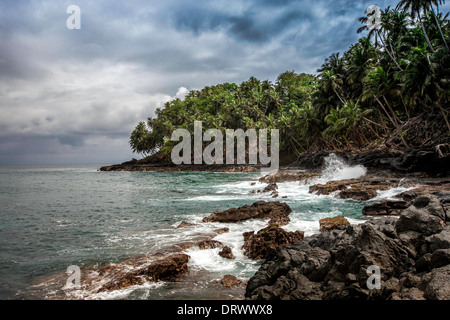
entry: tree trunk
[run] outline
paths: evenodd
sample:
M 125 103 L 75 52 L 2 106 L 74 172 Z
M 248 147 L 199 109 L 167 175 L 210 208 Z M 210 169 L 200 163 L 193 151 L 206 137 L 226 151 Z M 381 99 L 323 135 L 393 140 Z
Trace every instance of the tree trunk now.
M 384 95 L 383 94 L 383 98 L 389 109 L 393 115 L 393 118 L 396 120 L 397 124 L 400 124 L 401 122 L 399 118 L 397 116 L 392 108 Z
M 396 122 L 395 122 L 387 111 L 384 106 L 378 98 L 379 97 L 375 97 L 376 100 L 382 108 L 385 113 L 388 117 L 391 122 L 394 126 L 394 127 L 398 127 L 397 126 Z
M 344 101 L 338 93 L 336 89 L 333 88 L 333 90 L 343 105 L 345 105 L 345 102 Z
M 440 100 L 440 97 L 437 102 L 436 103 L 436 104 L 440 109 L 442 113 L 444 118 L 449 131 L 450 133 L 450 124 L 447 118 L 447 116 Z
M 421 17 L 420 12 L 418 12 L 418 16 L 419 22 L 421 26 L 425 37 L 427 42 L 433 53 L 435 52 L 435 51 L 426 32 L 424 25 L 423 25 Z
M 446 41 L 440 25 L 436 14 L 434 10 L 434 8 L 432 4 L 430 4 L 430 6 L 432 10 L 433 15 L 439 30 L 444 43 L 446 47 L 448 52 L 450 53 L 450 50 L 448 45 Z
M 393 56 L 387 47 L 385 42 L 382 36 L 378 30 L 377 31 L 377 32 L 379 36 L 384 48 L 390 57 L 396 65 L 397 67 L 400 71 L 404 71 L 403 70 L 400 66 L 397 61 Z

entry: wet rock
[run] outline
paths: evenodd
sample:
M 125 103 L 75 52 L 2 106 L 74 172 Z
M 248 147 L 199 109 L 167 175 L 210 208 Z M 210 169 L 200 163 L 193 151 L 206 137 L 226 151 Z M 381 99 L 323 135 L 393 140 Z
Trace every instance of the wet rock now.
M 213 249 L 219 247 L 221 247 L 223 244 L 220 242 L 216 240 L 203 240 L 197 244 L 199 248 L 203 250 L 208 249 Z
M 148 257 L 140 257 L 123 261 L 122 263 L 108 265 L 102 268 L 98 271 L 99 279 L 101 286 L 97 292 L 116 290 L 122 289 L 134 285 L 141 285 L 145 282 L 149 281 L 170 280 L 178 276 L 187 272 L 188 268 L 187 264 L 190 258 L 187 254 L 174 254 L 154 260 Z M 96 282 L 96 279 L 90 279 L 91 283 Z
M 383 273 L 392 277 L 397 277 L 404 272 L 411 269 L 414 263 L 414 255 L 400 240 L 391 238 L 382 232 L 382 223 L 369 221 L 363 224 L 347 226 L 344 230 L 336 230 L 307 237 L 302 241 L 282 249 L 268 258 L 262 265 L 259 270 L 249 281 L 246 292 L 246 297 L 252 299 L 291 299 L 300 297 L 304 299 L 369 299 L 369 291 L 365 284 L 368 277 L 367 267 L 373 265 L 379 266 Z M 393 295 L 389 290 L 380 294 L 386 299 L 385 295 Z M 296 292 L 305 285 L 306 291 Z
M 229 232 L 229 228 L 218 228 L 220 229 L 216 229 L 212 231 L 215 232 L 217 234 L 221 234 Z
M 233 256 L 232 250 L 229 246 L 225 246 L 219 253 L 220 256 L 227 259 L 234 259 L 234 254 Z
M 328 232 L 335 229 L 342 229 L 349 225 L 351 225 L 350 224 L 346 218 L 342 216 L 337 216 L 339 217 L 327 218 L 326 218 L 319 220 L 320 227 L 320 231 L 323 232 Z
M 355 200 L 366 201 L 376 197 L 378 193 L 374 190 L 370 189 L 366 190 L 361 190 L 347 189 L 345 190 L 344 190 L 339 193 L 339 197 L 344 199 L 348 199 L 350 198 Z
M 329 182 L 326 184 L 319 184 L 313 185 L 309 187 L 309 193 L 315 193 L 318 195 L 328 195 L 336 191 L 341 191 L 346 189 L 347 187 L 346 185 L 342 183 L 333 182 Z
M 365 215 L 372 216 L 389 215 L 393 215 L 395 216 L 400 215 L 401 211 L 409 207 L 410 203 L 402 200 L 387 200 L 385 201 L 379 202 L 367 205 L 362 209 L 362 214 Z
M 268 186 L 265 187 L 262 191 L 263 193 L 276 191 L 278 189 L 278 185 L 275 183 L 269 183 Z
M 197 225 L 196 224 L 184 221 L 180 223 L 176 228 L 182 228 L 189 227 Z
M 288 182 L 301 181 L 305 183 L 317 178 L 320 176 L 320 173 L 314 172 L 289 173 L 280 171 L 276 174 L 272 175 L 268 175 L 263 177 L 259 179 L 259 182 L 264 183 L 273 183 Z
M 365 299 L 420 300 L 425 299 L 442 300 L 450 297 L 450 250 L 447 240 L 449 228 L 441 226 L 442 208 L 437 198 L 431 195 L 417 197 L 413 205 L 403 210 L 399 218 L 386 216 L 366 221 L 364 224 L 345 226 L 343 230 L 337 229 L 307 237 L 302 241 L 283 248 L 267 257 L 256 274 L 249 280 L 246 290 L 246 298 L 251 299 Z M 367 267 L 373 265 L 378 266 L 382 273 L 382 288 L 378 290 L 368 290 L 366 283 L 369 275 Z
M 229 288 L 241 285 L 242 283 L 243 282 L 234 276 L 227 274 L 220 281 L 223 286 Z
M 288 232 L 274 225 L 269 225 L 269 226 L 259 231 L 255 235 L 254 231 L 244 233 L 244 246 L 243 244 L 244 255 L 252 259 L 257 260 L 266 258 L 271 253 L 285 246 L 301 241 L 304 237 L 304 233 L 300 231 L 292 232 Z
M 209 216 L 204 218 L 202 222 L 236 222 L 251 219 L 259 219 L 270 218 L 269 224 L 285 225 L 290 221 L 288 216 L 291 212 L 291 208 L 286 203 L 258 201 L 251 205 L 245 205 L 242 207 L 229 209 L 225 211 L 217 211 Z

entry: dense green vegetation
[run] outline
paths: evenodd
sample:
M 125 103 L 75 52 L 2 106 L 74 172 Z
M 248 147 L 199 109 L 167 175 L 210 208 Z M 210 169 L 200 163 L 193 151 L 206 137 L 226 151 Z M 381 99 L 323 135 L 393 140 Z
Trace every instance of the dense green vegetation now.
M 334 52 L 323 64 L 316 75 L 300 74 L 290 71 L 282 73 L 274 84 L 269 81 L 261 81 L 253 77 L 241 84 L 227 83 L 192 91 L 183 100 L 175 99 L 156 111 L 156 116 L 138 124 L 130 139 L 131 150 L 145 155 L 160 150 L 169 151 L 173 143 L 169 139 L 173 130 L 183 128 L 193 131 L 194 120 L 203 121 L 203 128 L 234 129 L 280 129 L 280 150 L 290 154 L 297 155 L 309 150 L 328 149 L 355 149 L 365 147 L 389 135 L 398 135 L 399 147 L 408 147 L 407 132 L 401 131 L 405 123 L 422 113 L 434 113 L 439 115 L 450 131 L 449 116 L 450 70 L 450 50 L 448 46 L 450 30 L 448 14 L 439 13 L 439 6 L 445 1 L 401 0 L 396 9 L 388 8 L 382 10 L 380 24 L 373 28 L 367 27 L 367 21 L 374 18 L 374 11 L 359 19 L 363 26 L 357 31 L 368 33 L 342 55 Z

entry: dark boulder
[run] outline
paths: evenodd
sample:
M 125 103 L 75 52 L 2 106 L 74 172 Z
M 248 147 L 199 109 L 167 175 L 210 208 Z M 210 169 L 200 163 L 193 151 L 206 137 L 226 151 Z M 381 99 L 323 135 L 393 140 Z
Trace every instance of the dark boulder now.
M 276 224 L 280 226 L 285 225 L 290 222 L 288 216 L 292 210 L 286 203 L 258 201 L 250 206 L 248 204 L 238 208 L 232 208 L 225 211 L 217 211 L 209 216 L 204 218 L 202 222 L 236 222 L 251 219 L 259 219 L 270 218 L 269 224 Z
M 400 232 L 414 231 L 427 236 L 440 232 L 444 229 L 442 220 L 445 219 L 445 214 L 439 201 L 435 196 L 429 195 L 424 195 L 418 197 L 413 204 L 402 212 L 398 221 L 396 224 L 396 228 L 397 232 L 402 233 Z
M 255 235 L 254 231 L 244 233 L 244 246 L 243 244 L 244 255 L 252 259 L 257 260 L 266 258 L 271 253 L 283 247 L 302 240 L 304 236 L 304 233 L 299 231 L 293 232 L 288 232 L 281 228 L 275 225 L 269 225 L 269 226 L 259 231 Z
M 227 259 L 234 259 L 234 254 L 233 256 L 232 250 L 229 246 L 225 246 L 219 253 L 220 256 Z
M 363 201 L 366 201 L 376 197 L 378 195 L 377 194 L 376 190 L 371 189 L 363 190 L 345 189 L 347 190 L 344 190 L 339 193 L 339 197 L 343 198 L 344 199 L 351 199 Z
M 365 215 L 370 216 L 393 215 L 397 216 L 405 209 L 409 207 L 410 203 L 402 200 L 385 200 L 387 201 L 378 202 L 371 204 L 366 205 L 362 210 L 362 214 Z

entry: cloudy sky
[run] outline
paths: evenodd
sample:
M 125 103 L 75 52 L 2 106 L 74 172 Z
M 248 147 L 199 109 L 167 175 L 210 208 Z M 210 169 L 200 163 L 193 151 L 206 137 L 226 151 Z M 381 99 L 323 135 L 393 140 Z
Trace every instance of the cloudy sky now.
M 274 82 L 279 74 L 287 70 L 313 73 L 331 53 L 344 51 L 361 36 L 355 33 L 360 24 L 357 20 L 374 1 L 348 0 L 249 0 L 245 1 L 225 0 L 132 0 L 128 1 L 84 0 L 0 0 L 0 164 L 63 163 L 117 163 L 139 156 L 131 153 L 128 143 L 130 133 L 138 122 L 154 114 L 154 110 L 175 97 L 183 97 L 187 91 L 225 82 L 241 83 L 251 76 Z M 69 30 L 66 25 L 68 5 L 79 5 L 81 12 L 81 30 Z M 394 6 L 397 1 L 377 1 L 379 7 Z

